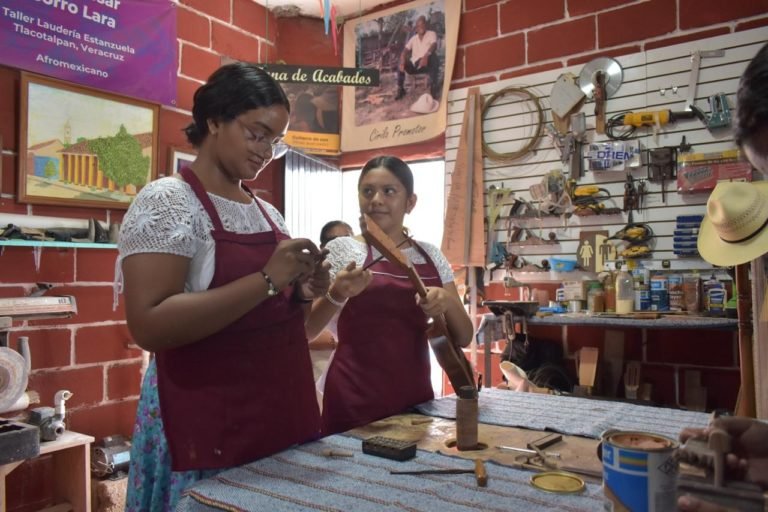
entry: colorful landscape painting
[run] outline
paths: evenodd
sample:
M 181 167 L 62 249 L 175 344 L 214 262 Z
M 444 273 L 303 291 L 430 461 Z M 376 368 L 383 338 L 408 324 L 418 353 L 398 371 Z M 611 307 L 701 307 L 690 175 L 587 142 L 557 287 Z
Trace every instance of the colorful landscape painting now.
M 157 128 L 158 106 L 24 73 L 22 77 L 22 116 L 20 140 L 19 201 L 28 203 L 103 207 L 126 209 L 139 190 L 156 176 L 157 156 Z

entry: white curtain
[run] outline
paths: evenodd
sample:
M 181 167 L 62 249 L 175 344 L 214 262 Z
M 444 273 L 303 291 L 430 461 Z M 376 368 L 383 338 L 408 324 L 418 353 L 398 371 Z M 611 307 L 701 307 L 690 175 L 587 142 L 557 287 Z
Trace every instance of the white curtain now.
M 292 237 L 309 238 L 319 245 L 320 230 L 327 221 L 342 219 L 342 174 L 339 168 L 323 160 L 292 149 L 285 155 L 285 219 Z

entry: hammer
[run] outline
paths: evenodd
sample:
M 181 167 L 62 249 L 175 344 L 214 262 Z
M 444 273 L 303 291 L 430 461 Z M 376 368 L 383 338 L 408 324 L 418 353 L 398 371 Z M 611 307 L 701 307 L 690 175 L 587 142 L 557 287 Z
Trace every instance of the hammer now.
M 478 487 L 486 487 L 488 478 L 485 466 L 483 461 L 479 459 L 476 459 L 474 469 L 435 469 L 406 471 L 390 471 L 390 474 L 401 475 L 414 475 L 437 474 L 465 474 L 474 473 Z

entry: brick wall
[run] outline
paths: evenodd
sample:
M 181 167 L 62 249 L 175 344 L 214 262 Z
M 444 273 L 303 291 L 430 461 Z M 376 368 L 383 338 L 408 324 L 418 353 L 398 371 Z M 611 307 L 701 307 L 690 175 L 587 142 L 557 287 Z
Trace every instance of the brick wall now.
M 38 269 L 35 265 L 34 250 L 26 248 L 5 248 L 0 257 L 0 297 L 26 296 L 39 281 L 54 284 L 51 293 L 75 295 L 80 313 L 68 320 L 46 320 L 15 323 L 10 338 L 13 348 L 19 336 L 29 336 L 33 362 L 29 388 L 41 394 L 42 405 L 52 406 L 53 396 L 58 389 L 68 389 L 74 394 L 67 404 L 68 428 L 100 438 L 112 434 L 131 435 L 140 385 L 141 351 L 133 342 L 126 326 L 123 306 L 112 312 L 112 285 L 117 250 L 42 249 Z M 267 22 L 265 8 L 249 0 L 216 1 L 202 0 L 181 0 L 178 9 L 178 96 L 176 108 L 164 107 L 160 109 L 158 167 L 162 174 L 167 166 L 170 147 L 189 147 L 181 129 L 191 121 L 192 94 L 220 64 L 221 55 L 256 62 L 264 61 L 274 54 L 278 24 L 272 14 Z M 86 208 L 68 208 L 21 204 L 16 201 L 17 182 L 19 70 L 0 67 L 0 135 L 2 139 L 2 175 L 0 179 L 0 213 L 85 219 L 96 218 L 104 223 L 119 222 L 125 212 Z M 51 460 L 49 455 L 24 464 L 9 475 L 7 482 L 8 511 L 15 512 L 36 510 L 52 504 Z M 282 208 L 282 168 L 278 165 L 263 172 L 253 187 L 266 191 L 265 198 Z
M 616 56 L 753 28 L 768 24 L 768 0 L 735 0 L 726 4 L 712 0 L 540 0 L 533 2 L 522 0 L 464 0 L 459 36 L 459 44 L 451 88 L 459 88 L 586 62 L 597 56 Z

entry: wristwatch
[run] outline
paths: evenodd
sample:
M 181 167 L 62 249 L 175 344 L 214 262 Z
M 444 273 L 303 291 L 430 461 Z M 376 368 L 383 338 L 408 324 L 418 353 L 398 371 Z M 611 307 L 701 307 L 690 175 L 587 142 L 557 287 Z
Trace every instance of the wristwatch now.
M 279 291 L 274 284 L 270 277 L 264 271 L 260 271 L 267 285 L 267 295 L 270 297 L 277 295 Z

